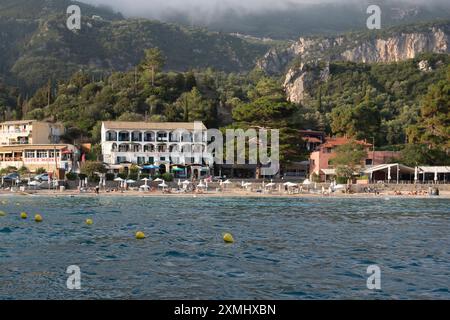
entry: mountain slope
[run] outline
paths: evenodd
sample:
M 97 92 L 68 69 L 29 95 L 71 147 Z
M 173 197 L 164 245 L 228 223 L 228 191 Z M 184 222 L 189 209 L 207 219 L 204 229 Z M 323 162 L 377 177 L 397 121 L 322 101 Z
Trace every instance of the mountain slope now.
M 1 49 L 0 75 L 25 88 L 35 89 L 51 80 L 68 78 L 74 72 L 81 69 L 100 75 L 115 70 L 126 70 L 136 66 L 143 57 L 144 49 L 158 46 L 166 55 L 166 69 L 180 71 L 196 68 L 210 67 L 226 71 L 239 71 L 253 68 L 257 57 L 261 56 L 270 47 L 266 44 L 251 43 L 233 36 L 210 32 L 200 29 L 191 29 L 150 20 L 124 20 L 108 10 L 82 5 L 82 29 L 75 32 L 69 31 L 66 27 L 65 5 L 72 1 L 40 0 L 30 8 L 32 13 L 27 12 L 29 1 L 12 2 L 2 0 L 0 7 L 0 43 Z M 103 19 L 93 19 L 91 14 L 100 15 Z
M 301 103 L 310 90 L 312 81 L 319 79 L 327 80 L 329 72 L 329 62 L 338 61 L 346 61 L 360 63 L 387 63 L 403 61 L 414 58 L 423 53 L 431 53 L 450 54 L 450 20 L 425 24 L 421 24 L 398 27 L 377 32 L 351 33 L 333 37 L 303 37 L 286 49 L 271 49 L 258 63 L 258 67 L 269 74 L 276 75 L 285 74 L 284 84 L 290 101 Z

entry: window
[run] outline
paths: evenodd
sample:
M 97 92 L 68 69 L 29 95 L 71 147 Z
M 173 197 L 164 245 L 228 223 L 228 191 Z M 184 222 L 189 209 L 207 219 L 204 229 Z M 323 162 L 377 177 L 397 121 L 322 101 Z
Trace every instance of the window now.
M 160 161 L 165 161 L 166 159 L 166 157 L 160 157 Z
M 26 151 L 25 154 L 25 158 L 35 158 L 35 151 Z
M 154 164 L 154 157 L 149 157 L 148 160 L 149 165 L 150 164 Z
M 117 163 L 123 163 L 127 161 L 126 157 L 119 157 L 121 156 L 117 157 Z
M 373 160 L 371 159 L 366 159 L 365 161 L 365 165 L 372 165 L 373 164 Z
M 37 153 L 37 158 L 48 158 L 48 151 L 44 150 L 38 150 Z
M 137 162 L 140 166 L 140 164 L 144 164 L 145 162 L 145 157 L 137 157 Z
M 60 156 L 60 152 L 58 151 L 54 152 L 56 151 L 53 150 L 49 151 L 49 157 L 52 158 L 56 158 L 54 157 L 59 158 Z

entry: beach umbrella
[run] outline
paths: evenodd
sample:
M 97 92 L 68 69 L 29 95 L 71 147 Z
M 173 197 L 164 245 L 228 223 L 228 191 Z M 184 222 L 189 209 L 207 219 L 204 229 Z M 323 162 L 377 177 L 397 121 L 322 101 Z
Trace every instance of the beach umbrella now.
M 186 180 L 181 183 L 184 185 L 189 185 L 190 183 L 190 181 Z
M 388 170 L 388 181 L 392 180 L 391 179 L 391 168 L 389 165 Z
M 303 182 L 303 185 L 310 185 L 311 183 L 309 179 L 305 179 Z
M 169 186 L 163 181 L 162 183 L 157 186 L 164 188 L 162 189 L 165 190 L 163 189 Z
M 124 180 L 122 178 L 118 177 L 119 178 L 115 178 L 114 181 L 117 182 L 123 182 Z
M 251 186 L 253 184 L 249 182 L 245 183 L 244 183 L 243 187 L 247 188 Z
M 414 180 L 417 181 L 418 179 L 418 168 L 416 165 L 415 169 Z
M 126 181 L 127 184 L 132 184 L 136 183 L 136 181 L 131 179 L 127 180 Z
M 152 181 L 155 182 L 163 182 L 165 181 L 159 178 L 156 179 Z
M 276 185 L 276 184 L 272 182 L 270 184 L 269 182 L 266 186 L 265 184 L 265 187 L 270 188 Z
M 148 181 L 151 181 L 151 179 L 145 178 L 140 180 L 143 181 L 144 181 L 146 186 L 148 186 Z
M 434 181 L 436 181 L 437 183 L 438 179 L 438 170 L 436 166 L 435 168 L 434 177 Z
M 222 183 L 226 185 L 228 184 L 230 184 L 233 183 L 229 180 L 227 180 Z
M 202 183 L 204 182 L 201 182 L 196 186 L 199 188 L 205 188 L 206 186 L 206 185 Z

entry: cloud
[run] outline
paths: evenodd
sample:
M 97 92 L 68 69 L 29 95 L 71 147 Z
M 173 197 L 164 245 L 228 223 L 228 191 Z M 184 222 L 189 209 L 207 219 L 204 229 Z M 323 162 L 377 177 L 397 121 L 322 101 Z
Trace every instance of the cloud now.
M 136 17 L 161 18 L 178 14 L 182 14 L 197 19 L 209 19 L 215 17 L 219 17 L 230 10 L 232 10 L 237 14 L 256 14 L 264 12 L 289 8 L 294 5 L 306 5 L 322 3 L 333 3 L 335 4 L 353 2 L 361 5 L 361 0 L 79 0 L 83 2 L 96 5 L 106 5 L 111 7 L 127 16 Z M 396 2 L 394 3 L 418 4 L 422 5 L 426 2 L 428 5 L 448 3 L 448 0 L 429 0 L 425 2 L 421 0 L 362 0 L 372 4 Z

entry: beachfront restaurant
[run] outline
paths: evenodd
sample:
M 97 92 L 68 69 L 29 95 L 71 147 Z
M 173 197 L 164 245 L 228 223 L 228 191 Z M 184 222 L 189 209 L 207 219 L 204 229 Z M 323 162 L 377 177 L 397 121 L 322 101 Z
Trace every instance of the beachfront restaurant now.
M 383 164 L 370 167 L 366 168 L 363 172 L 365 175 L 369 176 L 369 181 L 373 183 L 387 183 L 414 182 L 415 169 L 398 163 L 394 163 L 392 164 Z
M 56 145 L 22 145 L 0 146 L 0 169 L 11 167 L 14 167 L 18 169 L 25 167 L 34 172 L 38 169 L 42 168 L 49 172 L 59 172 L 60 168 L 67 172 L 72 171 L 79 157 L 79 151 L 75 146 L 67 144 L 60 144 Z

